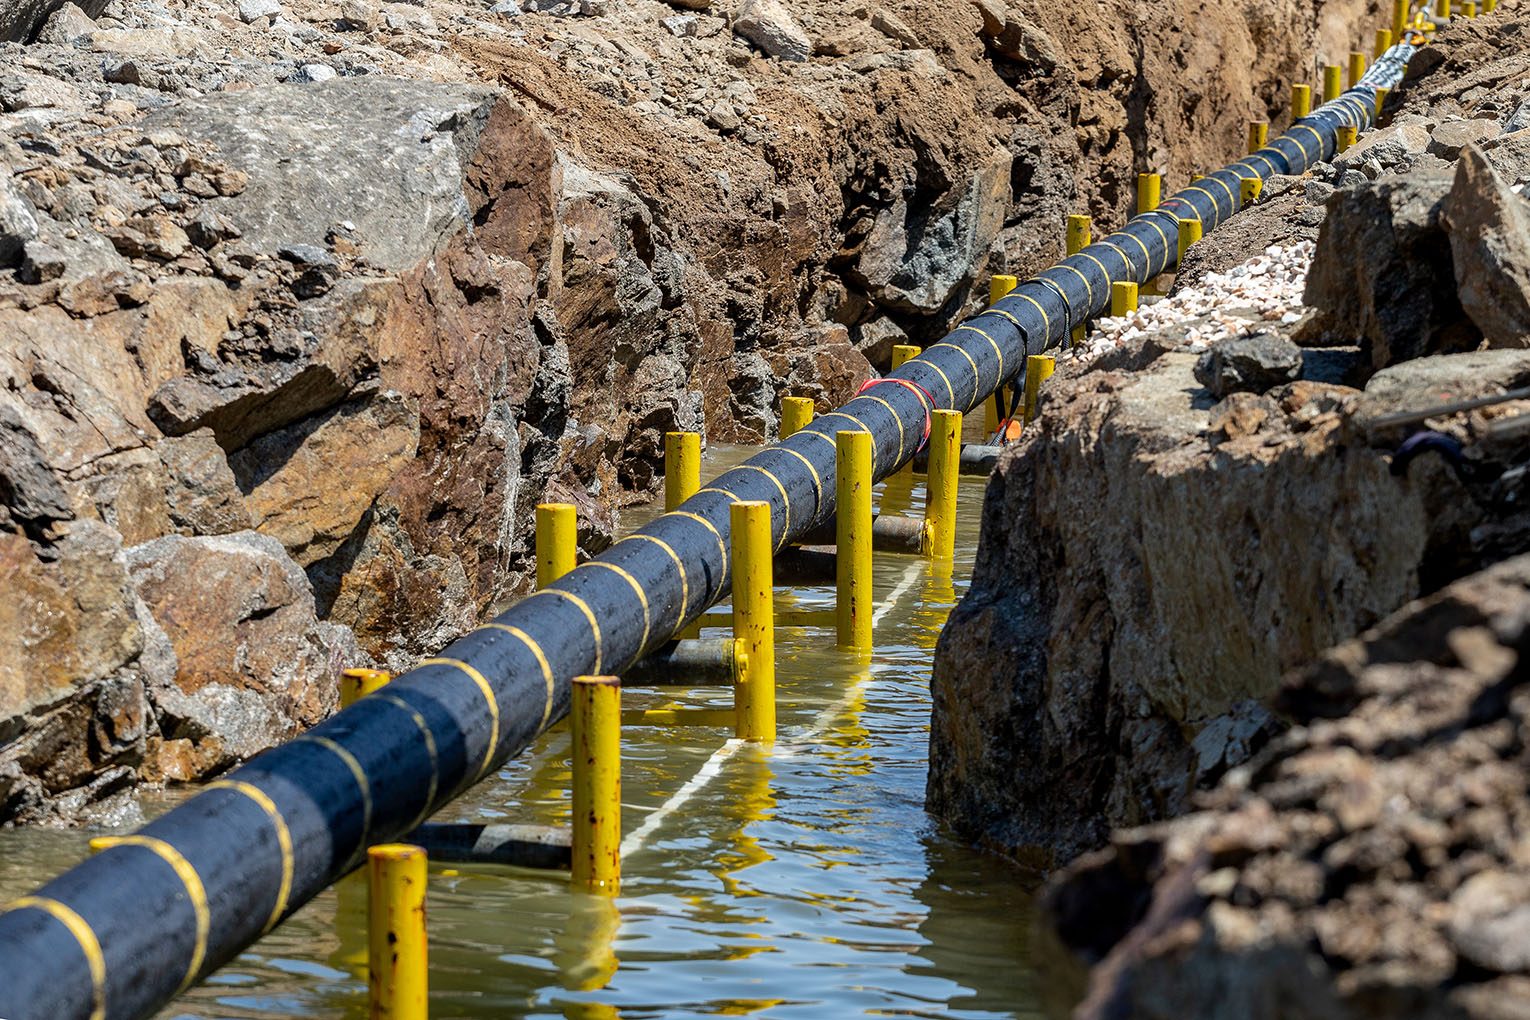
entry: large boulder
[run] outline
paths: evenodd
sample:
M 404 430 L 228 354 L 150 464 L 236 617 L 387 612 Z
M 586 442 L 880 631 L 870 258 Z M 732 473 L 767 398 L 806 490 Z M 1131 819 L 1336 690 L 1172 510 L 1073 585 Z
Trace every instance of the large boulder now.
M 1461 304 L 1491 347 L 1530 347 L 1530 204 L 1510 189 L 1481 150 L 1472 144 L 1457 163 L 1456 179 L 1442 211 L 1451 246 L 1455 279 Z
M 0 8 L 0 42 L 27 42 L 33 38 L 55 12 L 66 5 L 70 0 L 8 0 Z M 99 16 L 107 7 L 108 0 L 76 0 L 75 5 L 91 17 Z

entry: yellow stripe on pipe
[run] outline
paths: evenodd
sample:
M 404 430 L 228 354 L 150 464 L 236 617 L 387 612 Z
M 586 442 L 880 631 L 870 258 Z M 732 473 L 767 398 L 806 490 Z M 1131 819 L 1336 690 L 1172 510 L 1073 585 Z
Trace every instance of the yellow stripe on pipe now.
M 705 518 L 697 514 L 686 511 L 676 511 L 665 515 L 686 518 L 700 524 L 711 534 L 718 544 L 724 563 L 726 563 L 728 558 L 727 544 L 715 526 Z M 721 586 L 721 578 L 719 578 L 719 591 Z
M 555 679 L 548 660 L 543 650 L 538 643 L 520 628 L 495 622 L 483 624 L 481 629 L 495 629 L 507 633 L 521 641 L 532 653 L 539 665 L 544 677 L 546 692 L 543 715 L 538 729 L 545 729 L 550 718 L 550 711 L 555 695 Z M 681 570 L 682 586 L 682 594 L 685 589 L 685 574 L 682 566 Z M 647 538 L 648 536 L 633 535 L 634 538 Z M 669 547 L 656 539 L 649 539 L 655 542 Z M 670 550 L 671 554 L 679 565 L 679 560 Z
M 265 812 L 271 822 L 277 841 L 281 858 L 281 877 L 273 909 L 268 920 L 262 929 L 263 933 L 271 931 L 286 912 L 294 873 L 293 847 L 289 828 L 273 800 L 262 790 L 250 783 L 236 780 L 219 780 L 208 784 L 205 789 L 229 789 L 244 796 L 253 802 Z
M 29 909 L 46 913 L 64 926 L 77 941 L 86 960 L 92 983 L 92 1005 L 91 1020 L 106 1020 L 106 982 L 105 963 L 99 940 L 90 925 L 74 910 L 61 902 L 47 897 L 25 896 L 0 906 L 0 914 Z
M 384 691 L 378 695 L 379 699 L 394 705 L 406 713 L 415 724 L 420 732 L 430 765 L 431 773 L 426 796 L 420 812 L 407 828 L 412 830 L 422 824 L 431 813 L 438 790 L 439 776 L 439 761 L 438 752 L 433 733 L 423 715 L 398 696 Z
M 452 658 L 436 657 L 420 661 L 420 666 L 444 665 L 458 669 L 470 678 L 480 690 L 490 714 L 491 722 L 490 738 L 479 773 L 480 777 L 486 774 L 492 765 L 500 735 L 500 715 L 496 695 L 492 687 L 480 671 L 466 662 Z M 538 595 L 559 594 L 582 605 L 582 600 L 555 589 L 550 589 Z M 597 626 L 595 633 L 596 657 L 598 662 L 600 654 L 600 637 Z M 584 611 L 594 625 L 594 618 L 585 605 Z
M 643 633 L 633 661 L 640 657 L 647 646 L 651 630 L 651 621 L 650 608 L 646 592 L 642 586 L 630 572 L 618 565 L 600 560 L 593 560 L 588 565 L 592 567 L 602 568 L 611 571 L 627 582 L 639 600 L 642 609 L 644 621 Z
M 791 501 L 786 489 L 774 473 L 763 467 L 751 464 L 741 464 L 738 469 L 755 471 L 764 475 L 774 484 L 783 501 L 784 510 L 783 533 L 778 548 L 786 543 L 787 537 L 791 527 L 792 516 Z M 747 501 L 740 500 L 730 506 L 737 506 Z M 901 450 L 901 422 L 899 422 L 900 444 Z M 890 410 L 890 406 L 884 401 L 879 401 Z M 894 419 L 898 418 L 894 411 Z
M 539 596 L 556 596 L 568 602 L 581 612 L 589 625 L 595 649 L 594 663 L 593 668 L 598 671 L 601 667 L 603 656 L 603 638 L 598 620 L 586 601 L 581 597 L 560 589 L 548 589 L 535 594 Z M 697 516 L 686 512 L 678 512 L 690 516 Z
M 815 502 L 814 511 L 815 517 L 822 504 L 822 481 L 820 473 L 816 467 L 808 458 L 796 451 L 782 447 L 781 451 L 799 459 L 809 472 L 813 486 Z
M 358 760 L 352 753 L 330 738 L 308 734 L 303 734 L 293 739 L 292 743 L 310 743 L 323 748 L 338 757 L 351 773 L 362 799 L 363 807 L 362 833 L 357 853 L 361 852 L 369 842 L 373 813 L 373 802 L 368 779 Z
M 179 990 L 183 991 L 195 981 L 204 963 L 210 927 L 210 912 L 204 884 L 195 869 L 177 849 L 163 840 L 143 835 L 130 835 L 118 838 L 115 847 L 139 847 L 151 851 L 168 865 L 182 883 L 193 911 L 195 927 L 195 942 L 193 952 Z
M 679 612 L 679 620 L 684 622 L 689 606 L 688 578 L 684 563 L 672 547 L 665 541 L 654 536 L 638 533 L 634 533 L 622 541 L 640 540 L 649 542 L 657 546 L 670 557 L 678 570 L 681 581 L 682 597 Z M 551 695 L 551 681 L 549 681 L 549 692 Z

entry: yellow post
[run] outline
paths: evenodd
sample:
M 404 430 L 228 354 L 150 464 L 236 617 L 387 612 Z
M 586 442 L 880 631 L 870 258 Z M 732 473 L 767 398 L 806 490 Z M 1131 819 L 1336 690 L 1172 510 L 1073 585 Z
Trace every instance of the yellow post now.
M 870 433 L 859 431 L 838 431 L 837 436 L 837 508 L 836 512 L 837 572 L 837 640 L 841 647 L 868 652 L 872 646 L 872 473 L 871 462 L 872 442 Z
M 1451 0 L 1437 0 L 1436 7 L 1436 16 L 1441 19 L 1448 19 L 1452 17 Z
M 1257 203 L 1262 193 L 1263 180 L 1257 176 L 1240 178 L 1240 195 L 1242 207 L 1246 208 Z
M 572 885 L 578 890 L 616 896 L 620 883 L 621 806 L 620 679 L 612 676 L 583 676 L 573 679 L 571 696 L 572 766 Z
M 674 510 L 694 495 L 700 489 L 700 434 L 693 432 L 667 432 L 665 438 L 665 512 Z
M 1466 0 L 1463 4 L 1463 12 L 1466 18 L 1475 18 L 1477 15 L 1477 4 L 1472 0 Z
M 1393 32 L 1385 28 L 1376 30 L 1373 52 L 1373 58 L 1378 59 L 1393 45 Z
M 946 561 L 954 558 L 958 486 L 961 444 L 962 413 L 951 410 L 937 410 L 932 413 L 929 443 L 929 462 L 925 517 L 930 544 L 930 554 L 935 560 Z
M 1189 179 L 1192 184 L 1205 179 L 1205 175 L 1198 172 L 1191 172 Z
M 813 399 L 801 397 L 787 397 L 783 399 L 780 433 L 781 439 L 786 439 L 805 428 L 813 419 L 815 412 Z
M 1347 151 L 1357 140 L 1357 129 L 1350 125 L 1340 125 L 1337 130 L 1337 152 L 1341 153 Z
M 536 510 L 537 585 L 539 589 L 546 587 L 575 568 L 577 549 L 577 510 L 573 504 L 540 504 Z
M 1161 201 L 1161 175 L 1156 173 L 1139 173 L 1137 179 L 1137 214 L 1139 215 L 1156 210 L 1159 206 Z
M 735 689 L 736 737 L 751 741 L 774 741 L 776 734 L 772 536 L 770 503 L 757 501 L 741 501 L 730 506 L 732 543 L 732 590 L 735 648 L 741 659 Z
M 388 684 L 391 680 L 391 673 L 381 670 L 357 668 L 343 670 L 340 683 L 340 704 L 342 708 L 348 707 L 365 696 L 375 692 Z
M 1000 424 L 1000 415 L 993 394 L 983 400 L 984 414 L 984 431 L 986 436 L 991 436 L 999 430 Z
M 1068 216 L 1066 234 L 1066 250 L 1068 255 L 1074 255 L 1090 245 L 1092 241 L 1092 225 L 1089 215 L 1075 214 Z M 1072 339 L 1075 343 L 1082 343 L 1085 338 L 1085 326 L 1080 325 L 1073 328 Z
M 1193 244 L 1201 240 L 1203 235 L 1203 227 L 1201 222 L 1198 218 L 1178 219 L 1177 266 L 1183 263 L 1186 253 Z
M 1358 86 L 1365 73 L 1367 64 L 1365 54 L 1359 51 L 1352 51 L 1349 56 L 1349 87 L 1353 88 Z
M 1377 87 L 1376 91 L 1375 106 L 1375 120 L 1379 126 L 1382 111 L 1383 111 L 1390 89 Z
M 1496 8 L 1497 0 L 1484 0 L 1482 9 L 1484 13 L 1492 13 Z
M 1311 114 L 1311 86 L 1304 84 L 1292 85 L 1291 103 L 1293 123 Z
M 1112 283 L 1111 296 L 1111 316 L 1116 317 L 1121 317 L 1136 311 L 1139 306 L 1139 287 L 1135 282 L 1127 281 L 1116 281 Z
M 1411 10 L 1411 0 L 1394 0 L 1392 30 L 1393 36 L 1401 43 L 1404 39 L 1410 18 Z
M 1055 369 L 1055 358 L 1050 355 L 1029 355 L 1027 359 L 1025 385 L 1024 414 L 1026 423 L 1030 423 L 1036 417 L 1039 392 L 1041 383 L 1051 376 Z
M 892 348 L 891 369 L 895 370 L 918 357 L 923 352 L 920 347 L 913 345 L 896 345 Z
M 1342 68 L 1338 65 L 1326 65 L 1324 69 L 1323 102 L 1327 103 L 1339 98 L 1342 93 Z
M 1266 145 L 1268 134 L 1268 123 L 1264 121 L 1250 121 L 1248 125 L 1247 152 L 1251 154 L 1257 152 Z
M 995 275 L 991 278 L 989 303 L 991 307 L 1015 289 L 1019 284 L 1018 277 L 1011 275 Z
M 427 854 L 421 847 L 402 844 L 381 844 L 368 848 L 368 974 L 370 1017 L 374 1020 L 427 1020 L 427 944 L 425 907 L 427 876 Z

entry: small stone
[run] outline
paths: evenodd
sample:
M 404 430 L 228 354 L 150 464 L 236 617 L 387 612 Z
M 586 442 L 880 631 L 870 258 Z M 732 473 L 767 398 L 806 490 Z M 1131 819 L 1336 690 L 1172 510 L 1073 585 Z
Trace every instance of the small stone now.
M 63 276 L 67 268 L 67 259 L 61 251 L 39 240 L 34 239 L 25 243 L 23 260 L 19 273 L 22 282 L 30 284 L 40 284 L 56 280 Z
M 274 18 L 279 16 L 284 12 L 279 0 L 239 0 L 238 7 L 239 18 L 248 25 L 262 18 Z
M 744 0 L 733 23 L 733 32 L 756 46 L 767 55 L 790 61 L 806 61 L 812 51 L 812 41 L 780 0 Z
M 338 76 L 338 72 L 328 65 L 314 63 L 302 65 L 299 70 L 302 79 L 314 83 L 319 83 L 332 80 Z

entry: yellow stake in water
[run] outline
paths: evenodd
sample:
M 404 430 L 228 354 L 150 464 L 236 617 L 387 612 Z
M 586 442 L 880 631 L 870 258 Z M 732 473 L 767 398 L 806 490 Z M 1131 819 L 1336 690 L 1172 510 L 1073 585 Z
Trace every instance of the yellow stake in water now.
M 1268 123 L 1264 121 L 1250 121 L 1248 125 L 1247 152 L 1251 154 L 1257 152 L 1266 145 L 1268 134 Z
M 348 707 L 365 696 L 375 692 L 391 682 L 392 676 L 389 671 L 361 668 L 352 668 L 343 671 L 340 682 L 340 703 L 342 708 Z
M 1338 65 L 1327 65 L 1324 70 L 1323 103 L 1327 103 L 1337 99 L 1342 95 L 1342 68 Z
M 836 493 L 837 640 L 840 647 L 860 651 L 869 651 L 872 646 L 872 469 L 871 464 L 872 436 L 864 431 L 839 431 L 836 435 L 837 454 Z
M 812 422 L 815 411 L 813 399 L 801 397 L 785 397 L 783 401 L 780 434 L 783 440 L 799 432 Z
M 1240 196 L 1242 208 L 1247 208 L 1257 203 L 1262 193 L 1263 180 L 1258 176 L 1240 178 Z
M 665 476 L 665 512 L 674 510 L 693 496 L 700 489 L 700 434 L 693 432 L 676 431 L 666 433 L 664 466 Z
M 1291 103 L 1292 117 L 1293 122 L 1298 121 L 1310 115 L 1311 111 L 1311 86 L 1304 84 L 1292 85 Z
M 1127 281 L 1116 281 L 1112 283 L 1111 300 L 1111 316 L 1116 317 L 1122 317 L 1138 310 L 1139 304 L 1139 287 L 1135 282 Z
M 770 503 L 744 500 L 729 507 L 732 538 L 732 589 L 735 647 L 740 666 L 735 687 L 736 737 L 751 741 L 774 741 L 776 734 L 772 541 Z
M 536 510 L 537 587 L 542 590 L 575 568 L 577 554 L 577 510 L 573 504 L 552 503 L 539 505 Z
M 935 410 L 931 417 L 931 431 L 929 439 L 929 463 L 927 481 L 926 530 L 930 543 L 930 556 L 939 561 L 948 561 L 954 558 L 962 421 L 962 413 L 952 410 Z
M 427 1020 L 427 950 L 426 917 L 427 854 L 422 848 L 401 844 L 382 844 L 368 849 L 368 976 L 370 1017 L 374 1020 Z
M 1032 422 L 1037 415 L 1040 387 L 1045 380 L 1051 377 L 1055 369 L 1055 358 L 1050 355 L 1029 355 L 1027 359 L 1025 384 L 1024 413 L 1026 423 Z
M 571 881 L 575 889 L 608 895 L 618 894 L 620 882 L 621 811 L 620 807 L 621 751 L 620 679 L 608 676 L 583 676 L 574 678 L 571 691 L 572 837 Z
M 1157 210 L 1161 201 L 1161 175 L 1156 173 L 1140 173 L 1137 177 L 1137 215 Z

